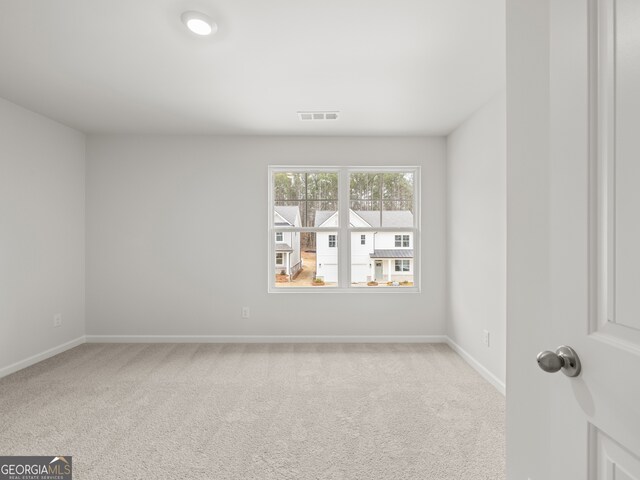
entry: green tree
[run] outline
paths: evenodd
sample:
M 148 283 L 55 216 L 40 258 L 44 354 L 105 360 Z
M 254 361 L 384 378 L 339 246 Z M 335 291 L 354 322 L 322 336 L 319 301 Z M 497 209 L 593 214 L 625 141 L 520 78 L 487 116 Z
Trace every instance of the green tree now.
M 350 184 L 350 196 L 351 208 L 355 210 L 408 210 L 413 211 L 413 173 L 394 172 L 392 173 L 357 173 L 351 175 Z

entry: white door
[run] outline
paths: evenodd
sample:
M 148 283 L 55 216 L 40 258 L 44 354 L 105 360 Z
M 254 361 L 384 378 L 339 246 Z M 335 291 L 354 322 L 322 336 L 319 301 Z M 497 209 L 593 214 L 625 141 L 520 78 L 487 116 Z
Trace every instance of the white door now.
M 375 263 L 375 280 L 378 281 L 382 281 L 383 279 L 383 264 L 381 260 L 376 260 Z
M 527 347 L 519 352 L 510 349 L 508 363 L 514 363 L 506 381 L 513 382 L 513 399 L 507 389 L 508 421 L 514 442 L 508 446 L 509 479 L 640 480 L 640 0 L 537 0 L 536 11 L 542 15 L 528 20 L 530 25 L 538 21 L 539 44 L 539 68 L 549 74 L 541 76 L 542 85 L 530 85 L 539 103 L 547 95 L 548 110 L 523 101 L 520 106 L 513 90 L 512 118 L 515 122 L 512 140 L 530 141 L 518 130 L 526 121 L 515 109 L 529 104 L 535 117 L 532 132 L 542 134 L 539 158 L 512 149 L 515 170 L 510 176 L 518 183 L 517 173 L 526 175 L 527 167 L 537 188 L 522 192 L 512 192 L 513 208 L 510 214 L 523 213 L 527 196 L 539 203 L 532 216 L 543 233 L 533 232 L 531 241 L 517 229 L 524 225 L 513 217 L 515 261 L 520 247 L 523 259 L 528 243 L 536 260 L 529 275 L 530 292 L 516 284 L 510 299 L 509 329 L 514 325 L 514 343 Z M 537 350 L 554 350 L 562 344 L 574 348 L 583 364 L 580 376 L 571 378 L 561 372 L 546 373 L 531 366 L 514 370 Z M 527 80 L 514 70 L 508 89 Z M 512 280 L 525 279 L 526 273 L 511 265 Z M 513 47 L 533 50 L 537 48 L 516 40 Z M 529 314 L 521 308 L 528 302 L 533 311 Z M 534 402 L 522 402 L 528 395 Z

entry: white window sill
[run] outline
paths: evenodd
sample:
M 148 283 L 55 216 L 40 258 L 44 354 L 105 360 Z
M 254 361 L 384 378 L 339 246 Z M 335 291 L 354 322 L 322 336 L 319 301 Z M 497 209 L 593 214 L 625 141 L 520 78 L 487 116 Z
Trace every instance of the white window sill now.
M 338 293 L 342 294 L 346 293 L 363 294 L 412 294 L 421 293 L 420 287 L 356 287 L 346 288 L 321 286 L 313 287 L 280 287 L 270 286 L 267 293 L 286 294 L 292 293 L 297 294 L 303 293 L 306 294 L 327 294 Z

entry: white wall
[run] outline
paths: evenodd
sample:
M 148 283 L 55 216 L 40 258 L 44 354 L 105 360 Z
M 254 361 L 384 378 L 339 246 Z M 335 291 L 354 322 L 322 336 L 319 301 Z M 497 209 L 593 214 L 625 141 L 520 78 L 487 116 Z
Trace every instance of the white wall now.
M 504 92 L 497 96 L 464 122 L 447 139 L 447 192 L 449 263 L 448 267 L 449 309 L 448 336 L 504 384 L 505 379 L 506 335 L 506 97 Z M 482 342 L 482 330 L 490 331 L 490 344 L 488 348 Z
M 446 300 L 445 269 L 445 142 L 444 138 L 306 137 L 101 136 L 89 136 L 87 175 L 87 333 L 93 335 L 441 335 L 445 333 Z M 422 294 L 321 294 L 267 293 L 267 226 L 267 168 L 268 164 L 385 165 L 422 165 L 423 232 L 422 241 Z M 251 319 L 241 319 L 241 306 L 251 306 Z
M 0 374 L 10 373 L 12 365 L 84 335 L 85 223 L 85 135 L 9 102 L 0 99 Z M 63 315 L 63 326 L 53 329 L 53 316 L 58 313 Z

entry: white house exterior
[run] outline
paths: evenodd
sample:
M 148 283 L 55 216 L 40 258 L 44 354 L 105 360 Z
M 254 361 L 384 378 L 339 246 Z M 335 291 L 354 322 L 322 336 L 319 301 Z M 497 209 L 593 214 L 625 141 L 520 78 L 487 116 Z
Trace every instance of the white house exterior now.
M 362 283 L 370 281 L 385 282 L 413 281 L 414 263 L 413 232 L 379 232 L 374 229 L 381 226 L 381 215 L 379 211 L 350 211 L 350 225 L 357 228 L 373 228 L 372 232 L 351 232 L 351 283 Z M 323 278 L 325 282 L 338 282 L 338 265 L 337 232 L 323 232 L 317 232 L 316 245 L 316 276 Z M 413 214 L 409 211 L 383 211 L 382 216 L 382 225 L 388 227 L 409 228 L 413 227 Z M 325 227 L 338 226 L 338 213 L 334 211 L 316 211 L 315 227 Z
M 285 231 L 275 233 L 275 273 L 288 275 L 290 280 L 302 269 L 302 262 L 300 244 L 300 232 L 289 232 Z M 276 206 L 274 209 L 274 226 L 280 228 L 297 227 L 301 227 L 301 218 L 298 206 Z

